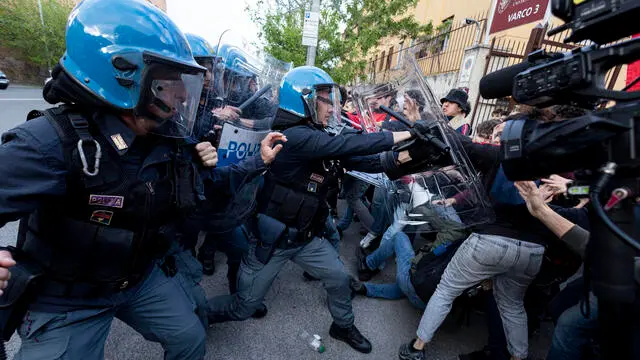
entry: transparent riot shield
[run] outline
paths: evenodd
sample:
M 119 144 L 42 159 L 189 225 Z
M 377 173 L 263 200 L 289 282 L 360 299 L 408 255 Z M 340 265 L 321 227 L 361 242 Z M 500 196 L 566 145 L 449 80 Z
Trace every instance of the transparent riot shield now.
M 409 52 L 405 52 L 398 70 L 392 73 L 388 81 L 383 83 L 360 85 L 353 91 L 354 101 L 366 132 L 409 130 L 417 120 L 429 125 L 430 131 L 428 135 L 441 141 L 447 149 L 446 155 L 433 162 L 426 162 L 412 173 L 382 184 L 387 190 L 386 207 L 397 228 L 403 228 L 403 232 L 438 232 L 456 229 L 462 229 L 493 220 L 493 214 L 490 204 L 479 177 L 462 146 L 460 135 L 455 133 L 447 124 L 439 102 L 424 79 L 413 54 Z M 411 146 L 429 146 L 423 139 L 414 139 L 415 143 L 398 144 L 396 151 Z
M 216 48 L 216 58 L 217 64 L 214 85 L 215 91 L 222 101 L 219 107 L 213 110 L 213 114 L 217 119 L 215 132 L 217 136 L 214 145 L 218 150 L 219 160 L 218 167 L 233 164 L 260 153 L 260 142 L 269 131 L 278 107 L 277 89 L 283 76 L 291 69 L 292 64 L 276 59 L 232 32 L 225 32 Z

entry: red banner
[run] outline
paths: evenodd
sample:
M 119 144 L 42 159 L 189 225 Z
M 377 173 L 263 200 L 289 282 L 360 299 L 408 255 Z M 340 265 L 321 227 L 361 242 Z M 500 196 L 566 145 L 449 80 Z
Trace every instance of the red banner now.
M 549 0 L 494 0 L 497 1 L 490 29 L 490 34 L 506 30 L 525 24 L 537 21 L 544 19 L 549 4 Z
M 640 76 L 640 60 L 632 63 L 628 65 L 627 70 L 626 85 L 628 85 L 638 77 Z M 640 82 L 638 82 L 630 88 L 629 87 L 628 91 L 636 91 L 640 90 Z M 640 34 L 637 34 L 633 36 L 635 38 L 640 37 Z

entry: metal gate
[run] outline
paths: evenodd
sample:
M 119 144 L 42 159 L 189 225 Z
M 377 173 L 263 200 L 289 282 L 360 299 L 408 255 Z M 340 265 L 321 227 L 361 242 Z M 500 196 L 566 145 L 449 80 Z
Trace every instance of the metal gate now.
M 503 38 L 499 39 L 495 38 L 492 39 L 483 76 L 487 74 L 521 62 L 525 59 L 528 54 L 535 50 L 544 49 L 549 53 L 569 51 L 578 47 L 586 45 L 586 43 L 565 43 L 561 41 L 568 35 L 568 31 L 562 32 L 550 37 L 545 36 L 549 27 L 539 25 L 532 29 L 529 39 L 526 43 L 522 41 Z M 500 108 L 512 112 L 516 104 L 511 97 L 499 99 L 485 99 L 478 95 L 472 111 L 471 126 L 474 131 L 478 124 L 486 120 L 490 119 L 493 111 Z M 610 70 L 606 77 L 607 89 L 614 89 L 617 79 L 622 69 L 622 65 L 618 65 Z

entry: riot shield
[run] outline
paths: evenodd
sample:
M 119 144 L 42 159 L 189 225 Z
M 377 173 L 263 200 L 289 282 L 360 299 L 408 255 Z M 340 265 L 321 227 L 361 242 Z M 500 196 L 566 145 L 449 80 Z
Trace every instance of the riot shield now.
M 412 173 L 391 181 L 382 182 L 387 191 L 386 206 L 391 218 L 406 232 L 437 232 L 465 228 L 490 221 L 494 218 L 491 206 L 478 175 L 463 148 L 459 136 L 447 124 L 439 102 L 424 79 L 413 54 L 409 52 L 405 52 L 398 70 L 391 74 L 389 81 L 383 83 L 362 85 L 356 88 L 353 94 L 358 113 L 362 119 L 364 129 L 369 132 L 406 130 L 414 126 L 416 120 L 428 124 L 430 131 L 428 135 L 441 141 L 447 149 L 446 156 L 433 163 L 427 162 Z M 413 144 L 400 144 L 395 150 L 401 150 L 409 146 L 422 145 L 423 139 L 415 139 Z
M 218 166 L 225 166 L 259 154 L 261 141 L 271 128 L 271 124 L 278 108 L 278 99 L 276 93 L 282 78 L 291 68 L 292 64 L 278 60 L 243 39 L 232 32 L 227 32 L 221 37 L 216 49 L 217 64 L 214 85 L 215 91 L 221 100 L 221 106 L 212 111 L 218 120 L 215 130 L 217 134 L 214 144 L 218 150 L 219 159 Z

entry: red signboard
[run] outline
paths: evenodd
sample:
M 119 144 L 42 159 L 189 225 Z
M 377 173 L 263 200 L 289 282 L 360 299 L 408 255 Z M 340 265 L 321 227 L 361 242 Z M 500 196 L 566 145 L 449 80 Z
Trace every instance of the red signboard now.
M 549 0 L 495 0 L 497 2 L 493 16 L 490 31 L 491 34 L 509 29 L 525 24 L 541 20 L 544 18 L 549 4 Z
M 627 70 L 626 84 L 627 86 L 631 84 L 636 78 L 640 76 L 640 61 L 636 61 L 628 65 Z M 638 82 L 630 88 L 629 87 L 628 91 L 636 91 L 640 90 L 640 82 Z M 637 34 L 632 37 L 636 38 L 640 37 L 640 34 Z

